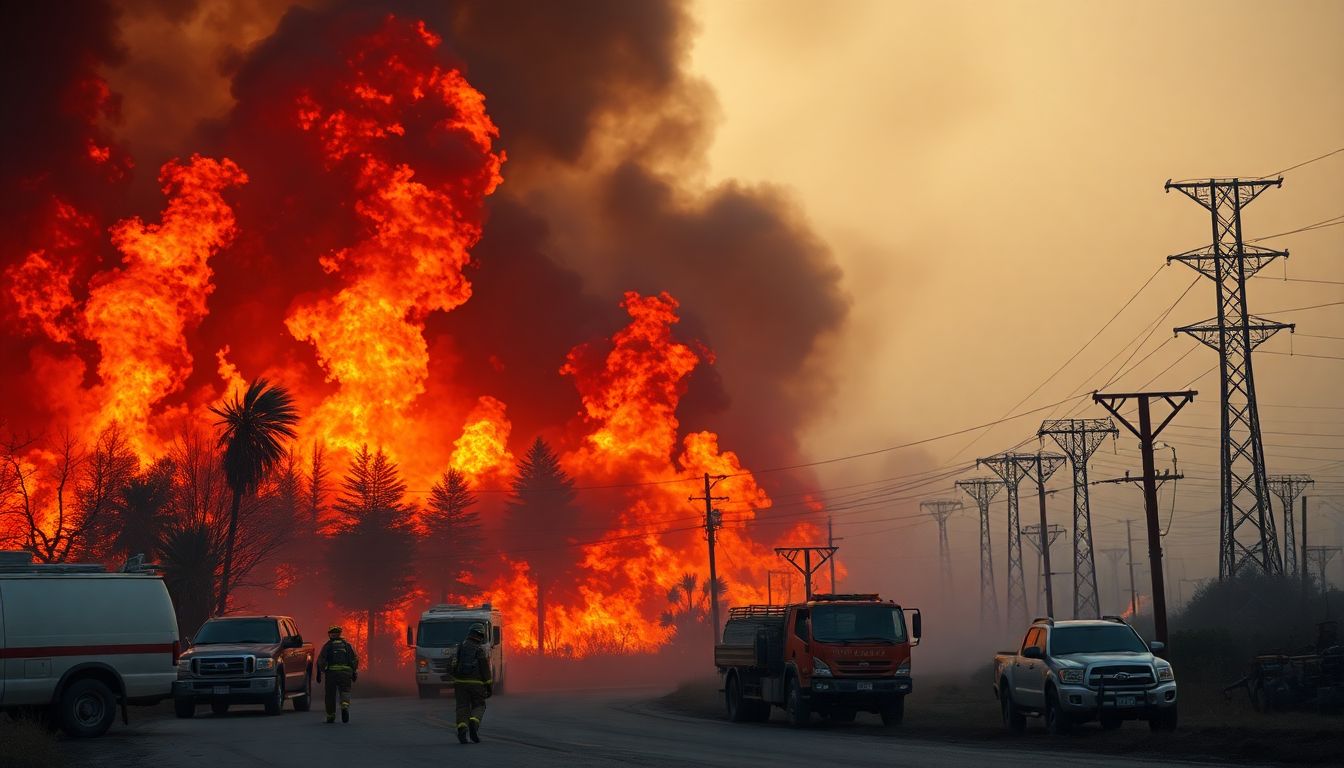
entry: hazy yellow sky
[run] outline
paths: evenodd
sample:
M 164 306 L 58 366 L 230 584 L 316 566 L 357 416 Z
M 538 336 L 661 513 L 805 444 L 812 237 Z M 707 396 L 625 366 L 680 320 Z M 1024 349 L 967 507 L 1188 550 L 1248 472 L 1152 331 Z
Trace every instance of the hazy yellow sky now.
M 813 426 L 807 449 L 819 459 L 935 435 L 1000 418 L 1076 351 L 1171 254 L 1208 242 L 1209 216 L 1190 199 L 1162 191 L 1167 178 L 1264 175 L 1344 146 L 1344 2 L 836 2 L 734 0 L 699 3 L 694 66 L 717 92 L 723 118 L 711 152 L 712 176 L 787 186 L 836 253 L 853 300 L 852 324 L 836 344 L 840 389 L 830 416 Z M 1283 334 L 1262 347 L 1254 362 L 1267 432 L 1269 472 L 1309 472 L 1318 478 L 1316 509 L 1332 538 L 1339 538 L 1344 500 L 1344 360 L 1281 356 L 1288 351 L 1344 358 L 1344 340 L 1305 336 L 1344 336 L 1344 305 L 1278 315 L 1269 310 L 1344 300 L 1344 285 L 1254 280 L 1250 311 L 1299 324 L 1296 339 Z M 1215 574 L 1218 382 L 1215 372 L 1194 382 L 1200 398 L 1165 435 L 1191 479 L 1181 487 L 1167 549 L 1190 578 Z M 1175 264 L 1161 272 L 1105 334 L 1023 406 L 1025 410 L 1103 385 L 1130 352 L 1090 377 L 1172 305 L 1196 274 Z M 1214 316 L 1214 284 L 1201 278 L 1131 360 L 1140 364 L 1111 387 L 1180 389 L 1216 362 L 1215 353 L 1170 329 Z M 1292 172 L 1245 211 L 1247 236 L 1269 235 L 1344 214 L 1343 153 Z M 961 453 L 966 436 L 828 469 L 822 485 L 873 480 L 991 454 L 1034 434 L 1044 413 L 999 426 Z M 1344 225 L 1267 241 L 1290 252 L 1288 277 L 1344 281 Z M 1123 518 L 1137 515 L 1141 497 L 1132 487 L 1107 486 L 1094 493 L 1098 549 L 1123 541 Z M 1133 439 L 1098 454 L 1094 477 L 1139 468 Z M 973 513 L 954 519 L 954 552 L 969 573 L 976 551 Z M 1052 521 L 1069 525 L 1066 494 L 1051 502 Z M 855 565 L 886 546 L 851 544 Z M 951 480 L 912 492 L 949 496 Z M 914 507 L 909 499 L 892 505 L 893 515 Z M 1285 266 L 1275 263 L 1264 274 L 1281 278 Z M 1071 415 L 1105 416 L 1090 405 Z M 917 531 L 932 548 L 931 525 Z

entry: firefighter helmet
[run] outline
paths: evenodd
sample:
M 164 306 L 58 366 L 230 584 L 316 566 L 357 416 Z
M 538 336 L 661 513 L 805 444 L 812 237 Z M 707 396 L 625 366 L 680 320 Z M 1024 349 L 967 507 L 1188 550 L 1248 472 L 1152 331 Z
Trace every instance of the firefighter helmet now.
M 478 622 L 471 625 L 469 629 L 468 634 L 471 636 L 477 637 L 484 640 L 486 635 L 484 625 Z

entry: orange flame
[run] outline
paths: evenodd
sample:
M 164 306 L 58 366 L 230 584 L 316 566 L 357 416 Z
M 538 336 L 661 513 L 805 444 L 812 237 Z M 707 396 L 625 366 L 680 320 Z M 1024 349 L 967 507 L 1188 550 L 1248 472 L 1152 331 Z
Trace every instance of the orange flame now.
M 450 466 L 482 485 L 487 480 L 504 483 L 514 472 L 515 458 L 507 443 L 511 430 L 511 425 L 505 414 L 506 405 L 501 401 L 489 396 L 482 396 L 467 418 L 461 436 L 455 441 Z
M 207 314 L 206 299 L 213 289 L 208 258 L 231 241 L 235 233 L 235 216 L 222 196 L 223 189 L 248 182 L 246 174 L 229 159 L 216 160 L 196 155 L 186 165 L 174 160 L 164 165 L 159 178 L 170 201 L 159 224 L 147 224 L 134 217 L 112 227 L 112 243 L 125 255 L 124 266 L 96 278 L 84 310 L 85 334 L 99 345 L 102 405 L 93 430 L 98 431 L 115 421 L 127 426 L 129 440 L 142 458 L 162 451 L 163 446 L 150 431 L 154 406 L 181 388 L 191 370 L 192 362 L 184 334 Z
M 345 106 L 321 104 L 311 95 L 299 100 L 298 125 L 316 135 L 331 166 L 353 165 L 357 196 L 354 210 L 368 228 L 365 238 L 320 260 L 325 270 L 342 278 L 342 286 L 333 294 L 298 305 L 285 322 L 295 338 L 312 343 L 329 380 L 338 383 L 338 390 L 320 403 L 306 421 L 306 431 L 348 451 L 364 443 L 385 446 L 394 457 L 409 435 L 422 435 L 424 427 L 407 415 L 412 405 L 424 392 L 430 358 L 423 332 L 427 313 L 454 309 L 470 299 L 472 286 L 463 273 L 470 260 L 469 249 L 481 238 L 481 201 L 499 185 L 503 154 L 490 151 L 498 131 L 484 110 L 484 97 L 456 71 L 435 65 L 431 54 L 440 41 L 423 27 L 388 18 L 381 30 L 364 40 L 349 60 L 349 70 L 340 87 Z M 406 129 L 401 120 L 410 110 L 444 115 L 436 127 L 443 141 L 455 136 L 470 150 L 469 166 L 450 182 L 424 183 L 409 164 L 391 159 Z

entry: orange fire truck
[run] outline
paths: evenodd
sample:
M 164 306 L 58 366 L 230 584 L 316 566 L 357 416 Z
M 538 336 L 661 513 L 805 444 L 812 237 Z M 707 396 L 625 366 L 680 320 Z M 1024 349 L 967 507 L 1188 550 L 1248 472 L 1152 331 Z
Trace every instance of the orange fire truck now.
M 814 712 L 833 721 L 852 721 L 860 710 L 879 714 L 886 725 L 898 725 L 903 719 L 905 696 L 912 692 L 911 651 L 921 636 L 921 615 L 919 609 L 906 609 L 875 594 L 817 594 L 807 602 L 784 606 L 757 605 L 731 608 L 721 644 L 715 645 L 715 663 L 721 674 L 728 718 L 735 722 L 768 720 L 772 705 L 782 707 L 791 726 L 805 727 Z M 907 631 L 906 611 L 911 614 Z

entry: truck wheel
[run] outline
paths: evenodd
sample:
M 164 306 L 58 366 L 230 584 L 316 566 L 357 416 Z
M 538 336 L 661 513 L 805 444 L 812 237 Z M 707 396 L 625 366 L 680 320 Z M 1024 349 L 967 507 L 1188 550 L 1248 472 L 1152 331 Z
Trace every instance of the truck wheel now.
M 115 717 L 116 701 L 112 691 L 101 681 L 94 679 L 83 679 L 73 683 L 62 694 L 59 705 L 58 719 L 62 729 L 69 735 L 76 738 L 89 738 L 103 735 L 110 727 Z
M 303 694 L 293 699 L 293 707 L 296 712 L 305 712 L 310 711 L 312 703 L 312 686 L 311 669 L 305 674 L 305 686 Z
M 1026 718 L 1015 705 L 1012 699 L 1011 694 L 1005 682 L 1000 682 L 1002 719 L 1005 726 L 1011 733 L 1019 734 L 1025 732 Z
M 1063 711 L 1057 690 L 1052 688 L 1047 691 L 1045 716 L 1047 731 L 1054 735 L 1064 735 L 1070 732 L 1072 723 L 1068 714 Z
M 440 688 L 437 686 L 430 686 L 420 685 L 418 688 L 418 695 L 420 699 L 429 699 L 438 698 L 440 694 Z
M 189 698 L 174 698 L 174 710 L 176 717 L 185 719 L 194 717 L 195 711 L 195 704 L 193 700 Z
M 1149 725 L 1151 730 L 1157 732 L 1166 732 L 1175 731 L 1177 727 L 1178 719 L 1177 707 L 1174 705 L 1166 709 L 1159 710 L 1149 717 Z
M 728 719 L 733 723 L 744 722 L 751 720 L 749 708 L 743 699 L 741 685 L 736 674 L 730 674 L 725 685 L 725 703 Z
M 274 694 L 264 703 L 264 710 L 266 715 L 278 715 L 282 711 L 285 698 L 285 691 L 283 671 L 276 675 Z
M 786 714 L 789 725 L 795 728 L 801 728 L 807 726 L 810 721 L 810 712 L 802 694 L 800 685 L 796 677 L 790 677 L 786 697 Z
M 881 718 L 884 726 L 890 727 L 899 725 L 903 722 L 904 712 L 904 696 L 899 696 L 893 701 L 883 706 L 880 713 Z

